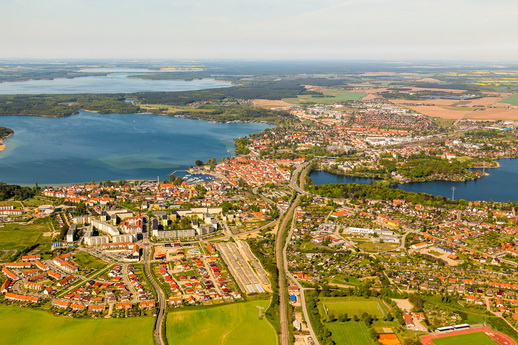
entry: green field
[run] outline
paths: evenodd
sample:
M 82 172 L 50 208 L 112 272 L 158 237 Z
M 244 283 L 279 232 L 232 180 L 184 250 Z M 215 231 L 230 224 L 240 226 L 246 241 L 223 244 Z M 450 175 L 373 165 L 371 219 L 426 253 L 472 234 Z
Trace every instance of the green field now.
M 460 344 L 481 345 L 497 345 L 498 343 L 489 337 L 489 336 L 482 332 L 477 332 L 475 333 L 471 333 L 459 335 L 455 335 L 450 337 L 439 338 L 433 339 L 433 343 L 439 345 L 456 345 Z
M 358 242 L 357 246 L 361 249 L 366 252 L 382 252 L 395 249 L 396 248 L 400 246 L 398 244 L 386 243 L 361 242 Z
M 327 323 L 326 326 L 332 334 L 332 338 L 337 345 L 372 345 L 374 344 L 373 340 L 369 337 L 369 333 L 367 327 L 364 322 L 360 321 L 360 322 L 349 321 L 344 323 Z
M 350 318 L 355 315 L 360 316 L 365 312 L 373 316 L 380 318 L 384 317 L 387 312 L 386 308 L 381 300 L 374 298 L 367 299 L 360 297 L 327 297 L 321 299 L 319 303 L 319 307 L 321 315 L 326 316 L 326 311 L 323 305 L 327 308 L 327 312 L 332 313 L 336 316 L 347 313 Z
M 352 101 L 359 100 L 368 94 L 360 92 L 349 92 L 344 90 L 336 89 L 329 89 L 323 92 L 323 96 L 307 95 L 300 95 L 296 98 L 286 98 L 282 100 L 292 104 L 316 103 L 317 104 L 331 104 L 339 102 Z
M 81 252 L 74 253 L 74 261 L 78 264 L 80 268 L 87 268 L 100 269 L 106 266 L 107 262 L 104 261 L 88 253 L 89 252 L 79 251 Z
M 259 321 L 257 305 L 266 309 L 269 305 L 269 301 L 259 300 L 241 303 L 235 303 L 206 308 L 199 308 L 192 310 L 179 310 L 169 312 L 167 316 L 167 337 L 170 344 L 237 345 L 273 345 L 277 343 L 277 337 L 274 329 L 264 317 Z
M 0 307 L 0 330 L 2 344 L 17 345 L 53 345 L 57 344 L 80 345 L 153 345 L 153 337 L 154 317 L 145 317 L 121 319 L 73 319 L 62 316 L 54 316 L 45 311 L 13 307 Z
M 505 103 L 513 105 L 518 105 L 518 95 L 514 95 L 500 101 L 499 103 Z
M 332 283 L 339 284 L 347 285 L 351 285 L 355 286 L 360 285 L 361 281 L 358 278 L 350 276 L 339 274 L 333 278 L 329 278 L 328 281 Z
M 6 224 L 0 228 L 0 262 L 4 262 L 8 260 L 17 252 L 38 243 L 43 244 L 51 244 L 51 237 L 44 237 L 42 232 L 48 232 L 49 230 L 47 223 L 41 220 L 34 223 L 26 225 L 14 224 Z

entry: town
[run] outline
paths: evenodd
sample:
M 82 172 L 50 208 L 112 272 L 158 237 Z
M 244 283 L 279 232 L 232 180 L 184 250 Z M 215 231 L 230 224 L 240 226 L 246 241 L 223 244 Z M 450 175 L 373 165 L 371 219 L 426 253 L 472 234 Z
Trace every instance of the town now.
M 291 125 L 274 127 L 236 140 L 236 155 L 216 161 L 197 162 L 186 171 L 172 171 L 168 179 L 105 181 L 59 186 L 33 187 L 24 198 L 4 192 L 0 212 L 1 305 L 43 310 L 63 318 L 86 319 L 156 319 L 154 337 L 157 344 L 167 344 L 172 322 L 197 310 L 208 311 L 220 308 L 245 308 L 253 317 L 246 322 L 276 332 L 282 345 L 351 344 L 425 344 L 438 336 L 468 332 L 490 334 L 498 343 L 515 344 L 518 337 L 518 227 L 517 203 L 449 198 L 388 188 L 402 184 L 431 181 L 467 181 L 483 179 L 499 166 L 495 159 L 518 157 L 517 127 L 514 121 L 477 121 L 465 118 L 448 125 L 413 109 L 422 105 L 418 99 L 409 104 L 393 100 L 402 97 L 381 89 L 355 100 L 325 104 L 273 106 L 273 111 L 287 112 L 294 118 Z M 370 179 L 370 184 L 315 184 L 310 174 L 323 171 L 337 176 Z

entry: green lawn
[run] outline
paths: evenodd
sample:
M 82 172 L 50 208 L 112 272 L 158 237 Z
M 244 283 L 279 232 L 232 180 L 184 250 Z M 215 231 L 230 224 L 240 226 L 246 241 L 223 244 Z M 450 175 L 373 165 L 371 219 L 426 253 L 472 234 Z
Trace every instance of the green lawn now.
M 27 206 L 31 206 L 35 207 L 43 205 L 47 205 L 52 204 L 52 201 L 47 200 L 43 197 L 37 196 L 36 197 L 29 199 L 27 199 L 23 201 L 23 205 Z
M 53 345 L 57 344 L 78 345 L 153 345 L 153 337 L 154 317 L 145 317 L 121 319 L 74 319 L 61 316 L 54 316 L 45 311 L 14 307 L 0 307 L 0 325 L 1 343 L 12 345 Z
M 329 313 L 333 313 L 337 317 L 341 314 L 347 313 L 350 319 L 355 315 L 360 316 L 365 312 L 375 317 L 382 318 L 387 313 L 386 308 L 380 300 L 376 298 L 367 299 L 360 297 L 327 297 L 320 300 L 319 307 L 321 315 L 325 316 L 326 314 L 324 308 L 324 304 Z
M 81 251 L 73 254 L 74 258 L 74 261 L 78 264 L 80 268 L 87 268 L 100 269 L 106 266 L 107 262 L 104 261 L 88 253 L 88 252 Z
M 192 309 L 190 310 L 177 310 L 169 312 L 167 316 L 167 337 L 170 344 L 192 344 L 215 345 L 273 345 L 277 343 L 277 337 L 274 329 L 264 316 L 261 320 L 258 317 L 258 306 L 262 307 L 266 309 L 269 305 L 269 301 L 259 300 L 241 303 L 237 303 L 222 305 L 214 307 Z
M 357 322 L 353 321 L 349 321 L 344 323 L 325 323 L 326 326 L 332 334 L 332 339 L 335 341 L 336 345 L 373 345 L 374 343 L 372 339 L 370 338 L 368 330 L 364 322 L 363 321 Z
M 505 103 L 513 105 L 518 105 L 518 95 L 514 95 L 500 101 L 499 103 Z
M 489 337 L 489 336 L 482 332 L 477 332 L 475 333 L 471 333 L 459 335 L 455 335 L 450 337 L 439 338 L 433 339 L 433 343 L 440 345 L 456 345 L 460 344 L 481 345 L 497 345 L 498 343 Z
M 6 224 L 0 228 L 0 262 L 4 262 L 10 258 L 16 251 L 20 251 L 37 243 L 44 244 L 51 244 L 51 237 L 44 237 L 42 232 L 48 232 L 49 230 L 47 223 L 43 220 L 39 220 L 34 223 L 26 225 L 14 224 Z

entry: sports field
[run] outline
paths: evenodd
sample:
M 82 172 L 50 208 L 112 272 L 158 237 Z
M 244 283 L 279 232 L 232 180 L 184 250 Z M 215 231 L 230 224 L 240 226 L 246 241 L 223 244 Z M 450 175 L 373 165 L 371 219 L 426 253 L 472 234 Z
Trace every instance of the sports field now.
M 277 337 L 274 329 L 265 318 L 259 319 L 258 316 L 259 311 L 257 305 L 266 309 L 269 305 L 269 301 L 258 300 L 241 303 L 235 303 L 206 308 L 200 308 L 193 310 L 178 310 L 169 312 L 167 316 L 167 337 L 170 344 L 192 344 L 215 345 L 275 345 L 277 342 Z
M 478 345 L 497 345 L 498 343 L 489 337 L 489 336 L 482 332 L 477 332 L 475 333 L 471 333 L 456 335 L 449 337 L 437 338 L 432 340 L 434 344 L 439 345 L 457 345 L 461 344 Z
M 379 299 L 375 298 L 366 299 L 361 297 L 330 297 L 326 298 L 322 298 L 319 303 L 319 307 L 321 315 L 325 316 L 329 313 L 332 313 L 336 316 L 347 313 L 351 319 L 354 315 L 360 316 L 365 312 L 371 315 L 381 318 L 387 313 L 386 307 L 384 305 Z
M 347 322 L 343 323 L 325 323 L 326 326 L 332 334 L 332 339 L 335 341 L 336 345 L 372 345 L 374 344 L 373 340 L 369 337 L 369 333 L 365 323 L 361 321 L 357 322 L 351 320 Z
M 154 318 L 146 317 L 119 319 L 74 319 L 61 316 L 54 316 L 45 311 L 14 307 L 0 307 L 0 331 L 2 344 L 17 345 L 52 345 L 59 344 L 82 345 L 90 345 L 94 344 L 103 345 L 107 344 L 114 345 L 153 345 L 153 336 Z

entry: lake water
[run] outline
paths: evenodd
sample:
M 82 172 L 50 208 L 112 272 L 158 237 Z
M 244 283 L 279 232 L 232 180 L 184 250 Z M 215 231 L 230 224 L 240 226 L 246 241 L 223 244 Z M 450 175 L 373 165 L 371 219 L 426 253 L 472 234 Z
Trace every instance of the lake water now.
M 219 159 L 230 156 L 235 153 L 233 139 L 264 130 L 272 126 L 258 123 L 226 124 L 189 119 L 145 114 L 100 114 L 81 112 L 80 114 L 62 118 L 50 118 L 19 116 L 0 116 L 0 126 L 12 128 L 16 135 L 5 140 L 6 150 L 0 153 L 0 181 L 15 184 L 32 184 L 36 183 L 40 185 L 67 184 L 93 181 L 129 179 L 156 179 L 157 175 L 164 181 L 172 171 L 184 169 L 193 164 L 197 159 L 204 161 L 212 157 Z
M 479 179 L 465 182 L 437 181 L 401 184 L 396 187 L 403 190 L 413 192 L 420 192 L 452 198 L 452 187 L 455 187 L 454 196 L 455 199 L 497 201 L 505 202 L 509 201 L 518 202 L 518 159 L 502 159 L 498 161 L 502 167 L 485 171 L 491 175 Z M 309 175 L 315 184 L 340 183 L 370 183 L 370 179 L 336 175 L 323 171 L 314 171 Z
M 0 83 L 0 94 L 64 94 L 87 93 L 123 93 L 146 92 L 161 92 L 184 91 L 229 87 L 233 86 L 228 82 L 211 79 L 196 79 L 188 81 L 182 80 L 148 80 L 136 78 L 127 78 L 131 74 L 141 74 L 147 70 L 143 70 L 139 73 L 135 70 L 131 73 L 132 70 L 127 70 L 119 69 L 125 73 L 111 73 L 106 76 L 95 76 L 71 78 L 59 78 L 51 80 L 34 80 L 15 82 L 6 82 Z M 101 70 L 92 70 L 92 72 L 110 72 L 118 69 L 110 69 L 105 71 Z

